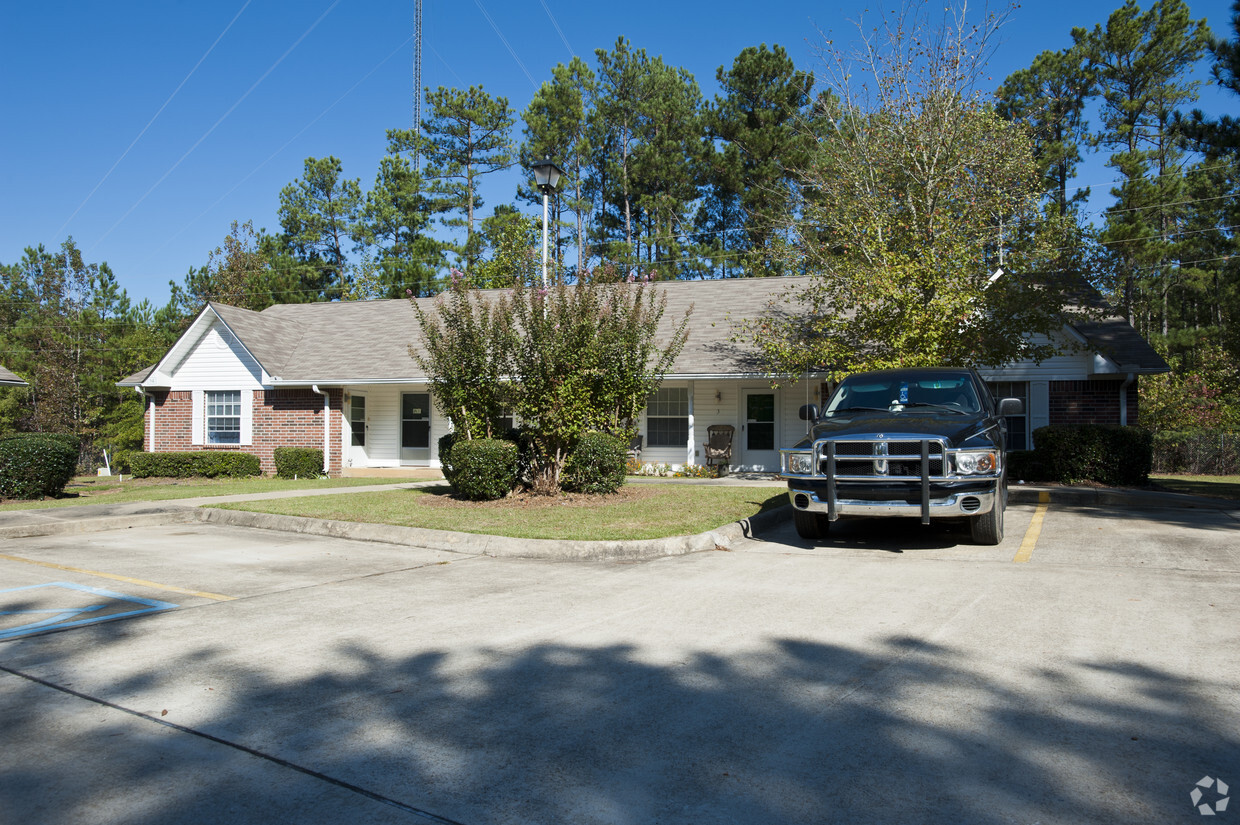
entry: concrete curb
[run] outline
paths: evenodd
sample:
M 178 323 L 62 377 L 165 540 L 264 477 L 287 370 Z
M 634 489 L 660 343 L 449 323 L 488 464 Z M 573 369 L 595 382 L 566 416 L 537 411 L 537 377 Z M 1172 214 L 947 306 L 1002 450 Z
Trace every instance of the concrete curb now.
M 1074 506 L 1108 506 L 1135 507 L 1145 509 L 1197 509 L 1240 510 L 1240 502 L 1169 492 L 1141 490 L 1079 487 L 1052 487 L 1033 485 L 1009 485 L 1009 503 L 1026 504 L 1038 504 L 1042 493 L 1048 493 L 1052 503 Z
M 789 507 L 783 506 L 719 528 L 694 535 L 645 540 L 580 541 L 524 539 L 377 524 L 337 521 L 233 510 L 203 509 L 197 511 L 201 521 L 294 533 L 356 540 L 410 545 L 472 555 L 483 555 L 492 557 L 572 561 L 637 561 L 728 548 L 731 543 L 754 536 L 755 532 L 786 519 Z
M 135 513 L 109 514 L 71 518 L 63 518 L 13 525 L 0 525 L 0 538 L 12 539 L 51 536 L 75 535 L 107 530 L 116 530 L 134 527 L 144 527 L 191 523 L 202 520 L 200 515 L 194 508 L 170 506 Z

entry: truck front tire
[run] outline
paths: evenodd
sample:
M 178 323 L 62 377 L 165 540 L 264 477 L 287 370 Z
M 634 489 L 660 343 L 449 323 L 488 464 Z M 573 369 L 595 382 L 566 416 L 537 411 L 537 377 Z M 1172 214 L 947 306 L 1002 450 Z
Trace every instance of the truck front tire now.
M 826 537 L 829 532 L 830 523 L 826 515 L 814 512 L 794 510 L 794 521 L 797 533 L 803 539 L 814 541 Z
M 991 511 L 981 515 L 971 517 L 970 522 L 972 540 L 975 544 L 993 546 L 1000 544 L 1003 538 L 1004 528 L 1004 503 L 1002 496 L 997 496 Z

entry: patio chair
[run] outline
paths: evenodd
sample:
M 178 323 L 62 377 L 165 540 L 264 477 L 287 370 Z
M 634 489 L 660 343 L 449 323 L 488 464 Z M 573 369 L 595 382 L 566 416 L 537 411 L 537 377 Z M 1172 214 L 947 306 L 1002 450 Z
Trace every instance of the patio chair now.
M 644 437 L 641 435 L 635 435 L 631 441 L 628 450 L 628 455 L 629 459 L 640 463 Z
M 731 425 L 712 425 L 707 428 L 708 439 L 704 446 L 704 455 L 708 467 L 713 463 L 718 463 L 726 465 L 730 464 L 732 455 L 732 445 L 735 428 Z

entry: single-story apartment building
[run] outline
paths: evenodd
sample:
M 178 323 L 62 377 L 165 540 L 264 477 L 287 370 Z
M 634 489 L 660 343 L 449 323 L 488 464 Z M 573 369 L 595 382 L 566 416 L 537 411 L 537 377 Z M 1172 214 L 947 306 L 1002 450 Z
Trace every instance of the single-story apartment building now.
M 362 474 L 378 468 L 439 467 L 438 440 L 451 426 L 434 403 L 428 381 L 409 352 L 421 346 L 419 321 L 408 299 L 275 305 L 258 312 L 210 302 L 157 364 L 120 382 L 146 397 L 144 451 L 241 450 L 258 455 L 266 472 L 274 472 L 273 451 L 278 446 L 321 447 L 330 475 Z M 703 464 L 707 427 L 720 423 L 735 427 L 730 465 L 737 470 L 778 471 L 780 448 L 792 444 L 807 431 L 797 412 L 804 403 L 820 403 L 828 389 L 821 375 L 782 379 L 774 389 L 752 346 L 733 340 L 735 320 L 755 317 L 809 279 L 788 277 L 703 281 L 672 281 L 653 284 L 667 299 L 663 325 L 668 331 L 691 305 L 688 342 L 638 420 L 643 463 Z M 1024 399 L 1026 414 L 1010 421 L 1012 448 L 1028 447 L 1032 430 L 1050 423 L 1138 423 L 1136 383 L 1141 375 L 1168 371 L 1166 363 L 1122 317 L 1065 325 L 1061 336 L 1077 348 L 1039 364 L 1019 363 L 983 372 L 997 394 Z M 419 305 L 429 312 L 433 299 L 422 298 Z
M 28 386 L 27 382 L 18 377 L 17 375 L 8 370 L 2 365 L 0 365 L 0 386 Z

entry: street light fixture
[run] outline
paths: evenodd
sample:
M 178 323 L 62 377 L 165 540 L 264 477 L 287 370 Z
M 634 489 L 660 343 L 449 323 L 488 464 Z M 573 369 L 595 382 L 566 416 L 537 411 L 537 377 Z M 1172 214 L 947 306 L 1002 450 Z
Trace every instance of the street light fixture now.
M 549 194 L 556 189 L 563 172 L 559 167 L 548 158 L 533 163 L 532 168 L 537 186 L 543 195 L 543 248 L 542 289 L 547 290 L 548 248 L 548 226 Z

